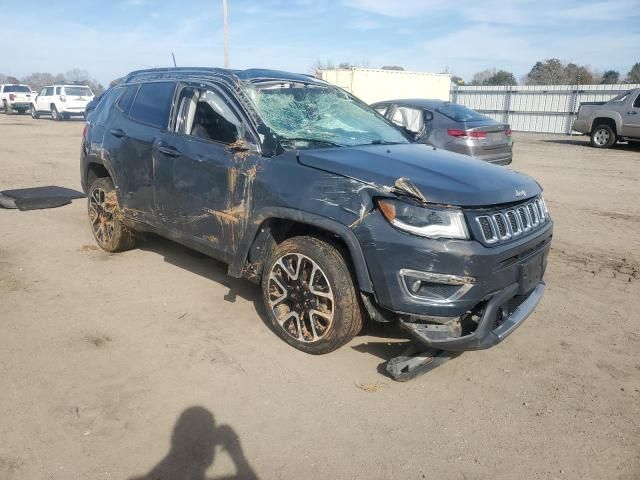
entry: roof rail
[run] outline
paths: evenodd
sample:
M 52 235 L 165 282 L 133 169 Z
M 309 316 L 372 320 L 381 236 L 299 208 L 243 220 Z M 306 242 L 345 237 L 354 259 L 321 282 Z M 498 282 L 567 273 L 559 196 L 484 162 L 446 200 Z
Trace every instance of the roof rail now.
M 185 73 L 216 74 L 231 77 L 235 75 L 238 70 L 234 70 L 210 67 L 160 67 L 162 68 L 142 69 L 131 72 L 123 78 L 123 82 L 127 82 L 139 77 L 176 73 Z

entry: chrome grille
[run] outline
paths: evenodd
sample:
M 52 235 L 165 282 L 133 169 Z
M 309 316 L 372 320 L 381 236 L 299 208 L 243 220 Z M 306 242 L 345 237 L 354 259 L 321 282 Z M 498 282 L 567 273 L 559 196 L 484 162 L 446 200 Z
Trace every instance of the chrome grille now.
M 484 242 L 490 244 L 507 241 L 538 228 L 547 222 L 549 215 L 543 200 L 539 198 L 510 208 L 476 216 L 476 220 L 479 226 Z
M 537 212 L 533 202 L 527 205 L 527 207 L 531 221 L 531 225 L 535 227 L 539 224 L 539 220 Z
M 527 213 L 527 210 L 523 207 L 519 207 L 517 210 L 518 212 L 522 227 L 523 227 L 523 231 L 527 231 L 531 229 L 530 224 L 529 217 Z
M 502 212 L 497 214 L 493 215 L 493 219 L 497 228 L 497 232 L 500 238 L 504 240 L 511 237 L 511 235 L 508 229 L 504 214 Z
M 481 228 L 484 238 L 487 243 L 493 243 L 497 241 L 497 237 L 492 223 L 490 217 L 486 216 L 482 216 L 477 218 L 477 220 Z
M 514 210 L 510 210 L 506 212 L 507 217 L 509 220 L 509 226 L 511 230 L 513 236 L 520 235 L 518 234 L 522 233 L 522 229 L 518 220 L 517 215 Z

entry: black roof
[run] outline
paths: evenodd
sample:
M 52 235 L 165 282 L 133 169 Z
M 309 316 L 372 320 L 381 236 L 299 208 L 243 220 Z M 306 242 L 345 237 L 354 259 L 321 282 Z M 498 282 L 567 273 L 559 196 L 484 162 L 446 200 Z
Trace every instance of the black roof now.
M 273 80 L 277 80 L 324 84 L 325 82 L 310 75 L 293 73 L 275 70 L 254 68 L 254 69 L 239 70 L 207 67 L 174 67 L 172 68 L 157 68 L 133 71 L 124 77 L 123 81 L 128 82 L 136 80 L 148 80 L 164 78 L 183 78 L 189 76 L 195 76 L 201 78 L 207 78 L 216 79 L 234 83 L 239 80 L 252 82 Z

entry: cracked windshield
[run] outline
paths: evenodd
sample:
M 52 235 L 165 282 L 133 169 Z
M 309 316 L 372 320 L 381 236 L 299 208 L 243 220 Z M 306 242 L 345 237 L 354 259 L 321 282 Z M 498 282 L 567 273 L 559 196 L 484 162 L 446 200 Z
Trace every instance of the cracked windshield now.
M 409 143 L 403 134 L 378 116 L 370 109 L 360 104 L 338 89 L 323 86 L 319 87 L 300 84 L 279 85 L 254 89 L 251 95 L 264 121 L 275 133 L 284 147 L 301 148 L 339 147 L 361 145 Z

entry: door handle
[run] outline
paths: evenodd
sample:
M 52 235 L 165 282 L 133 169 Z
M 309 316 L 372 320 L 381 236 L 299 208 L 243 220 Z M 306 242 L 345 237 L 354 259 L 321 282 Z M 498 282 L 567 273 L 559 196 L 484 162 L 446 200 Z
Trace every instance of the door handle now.
M 161 145 L 159 147 L 158 145 L 158 150 L 165 155 L 169 156 L 170 157 L 176 157 L 180 156 L 180 151 L 175 148 L 171 146 Z
M 632 115 L 636 115 L 637 113 L 637 111 L 633 110 L 632 111 L 628 111 L 627 114 Z
M 110 131 L 111 135 L 112 135 L 118 138 L 121 138 L 127 135 L 126 134 L 122 129 L 117 128 L 115 129 L 111 129 Z

